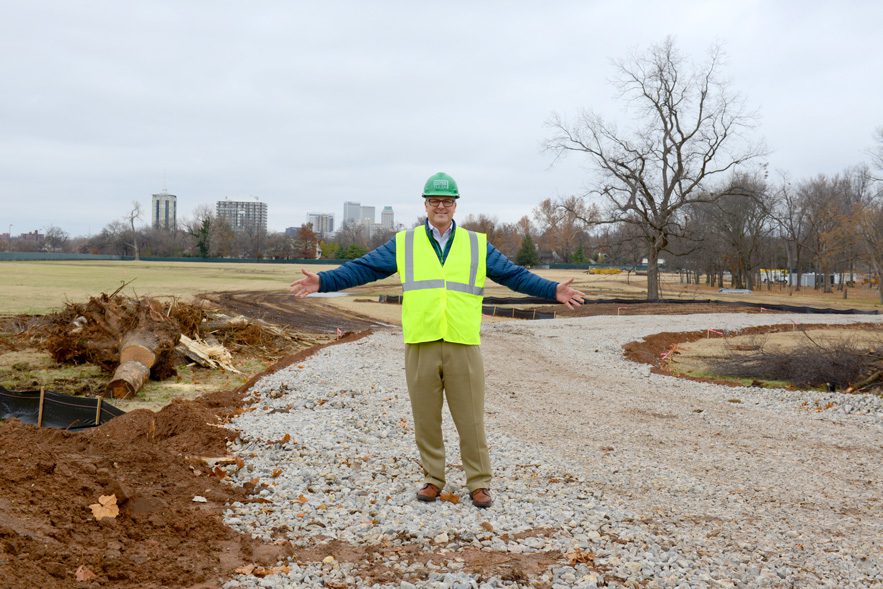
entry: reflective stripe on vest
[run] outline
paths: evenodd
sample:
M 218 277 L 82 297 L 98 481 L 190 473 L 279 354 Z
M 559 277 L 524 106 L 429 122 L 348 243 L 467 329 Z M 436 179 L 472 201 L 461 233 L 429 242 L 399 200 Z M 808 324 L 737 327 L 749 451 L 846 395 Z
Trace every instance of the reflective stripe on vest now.
M 476 282 L 479 264 L 478 237 L 475 232 L 461 229 L 461 231 L 467 231 L 470 241 L 470 272 L 469 283 L 452 282 L 439 279 L 414 281 L 414 232 L 416 228 L 407 230 L 405 238 L 405 276 L 402 284 L 403 292 L 444 287 L 449 290 L 482 296 L 485 288 L 476 286 Z M 421 225 L 420 230 L 426 230 Z

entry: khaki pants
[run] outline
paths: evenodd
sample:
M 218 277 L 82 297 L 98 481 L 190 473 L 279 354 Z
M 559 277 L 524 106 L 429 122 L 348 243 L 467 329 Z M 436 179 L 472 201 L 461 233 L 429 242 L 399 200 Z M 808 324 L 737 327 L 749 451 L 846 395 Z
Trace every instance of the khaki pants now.
M 479 346 L 457 344 L 441 341 L 406 345 L 406 376 L 415 427 L 415 436 L 425 477 L 424 482 L 445 488 L 445 453 L 442 429 L 442 408 L 444 395 L 460 438 L 460 451 L 469 492 L 479 488 L 490 488 L 491 467 L 484 425 L 484 368 Z

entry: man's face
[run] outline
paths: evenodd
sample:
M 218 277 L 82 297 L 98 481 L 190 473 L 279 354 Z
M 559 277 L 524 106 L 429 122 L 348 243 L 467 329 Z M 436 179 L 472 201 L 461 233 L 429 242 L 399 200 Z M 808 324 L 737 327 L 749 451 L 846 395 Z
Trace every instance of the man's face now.
M 449 197 L 431 196 L 424 198 L 425 208 L 430 224 L 441 230 L 447 229 L 450 224 L 456 209 L 456 200 Z

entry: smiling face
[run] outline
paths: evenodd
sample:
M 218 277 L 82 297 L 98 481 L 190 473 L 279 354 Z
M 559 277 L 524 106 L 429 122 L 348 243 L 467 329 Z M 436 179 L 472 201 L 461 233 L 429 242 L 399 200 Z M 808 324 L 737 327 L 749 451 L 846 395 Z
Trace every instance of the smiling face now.
M 431 196 L 423 199 L 427 216 L 429 223 L 443 233 L 450 227 L 456 208 L 456 199 L 448 197 Z M 444 205 L 450 204 L 449 207 Z

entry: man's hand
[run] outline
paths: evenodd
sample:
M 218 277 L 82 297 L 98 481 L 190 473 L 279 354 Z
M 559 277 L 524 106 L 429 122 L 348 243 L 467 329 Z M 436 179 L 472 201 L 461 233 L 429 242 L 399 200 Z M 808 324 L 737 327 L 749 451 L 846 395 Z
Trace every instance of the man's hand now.
M 567 280 L 558 284 L 556 290 L 556 300 L 564 305 L 569 309 L 574 309 L 580 306 L 584 301 L 584 293 L 571 287 L 570 285 L 573 281 L 573 277 Z
M 320 287 L 320 277 L 315 273 L 302 269 L 304 277 L 291 283 L 289 292 L 297 298 L 301 298 L 318 291 Z

